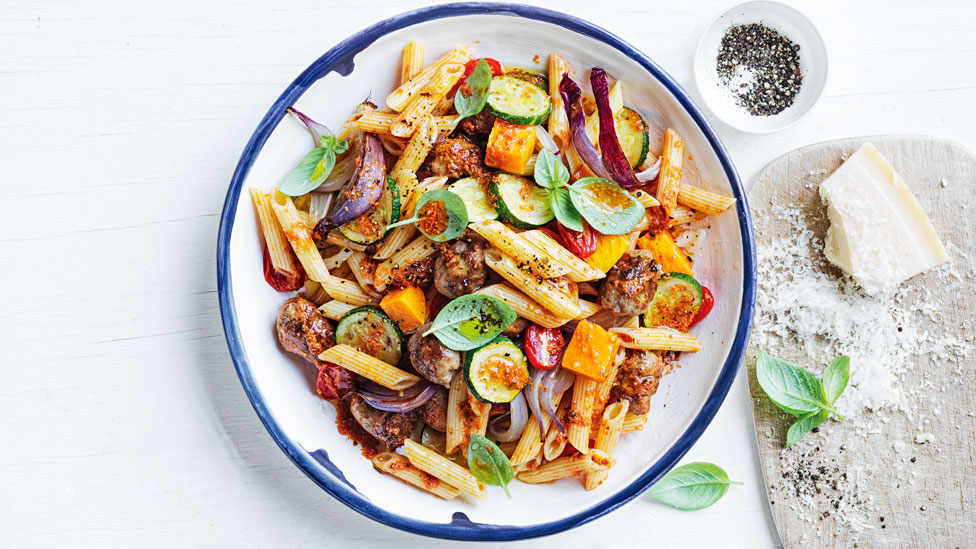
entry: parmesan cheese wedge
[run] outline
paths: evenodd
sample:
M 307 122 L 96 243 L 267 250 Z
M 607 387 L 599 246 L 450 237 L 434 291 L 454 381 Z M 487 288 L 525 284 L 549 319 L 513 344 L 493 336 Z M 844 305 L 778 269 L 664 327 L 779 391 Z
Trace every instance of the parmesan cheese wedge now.
M 819 190 L 821 197 L 827 206 L 830 224 L 824 244 L 824 253 L 828 260 L 846 272 L 870 295 L 893 288 L 909 278 L 947 261 L 948 257 L 944 247 L 926 215 L 907 186 L 885 157 L 870 143 L 865 143 L 832 174 L 820 184 Z

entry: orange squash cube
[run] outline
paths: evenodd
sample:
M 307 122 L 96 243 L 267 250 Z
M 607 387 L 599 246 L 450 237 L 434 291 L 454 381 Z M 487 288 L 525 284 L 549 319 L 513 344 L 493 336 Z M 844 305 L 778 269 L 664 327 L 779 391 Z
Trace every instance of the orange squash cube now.
M 513 174 L 522 174 L 535 148 L 536 138 L 535 128 L 531 126 L 516 125 L 497 118 L 494 123 L 489 138 L 485 156 L 485 164 Z
M 398 326 L 403 332 L 410 332 L 423 324 L 426 317 L 426 300 L 424 291 L 419 288 L 411 286 L 392 291 L 382 298 L 380 306 L 383 310 Z
M 692 265 L 687 256 L 677 245 L 669 232 L 664 231 L 657 234 L 647 234 L 640 238 L 637 243 L 638 248 L 651 251 L 655 260 L 661 267 L 664 273 L 680 272 L 693 277 Z
M 605 330 L 599 325 L 582 320 L 578 325 L 564 354 L 562 364 L 563 368 L 598 382 L 604 382 L 618 351 L 619 341 L 618 336 Z

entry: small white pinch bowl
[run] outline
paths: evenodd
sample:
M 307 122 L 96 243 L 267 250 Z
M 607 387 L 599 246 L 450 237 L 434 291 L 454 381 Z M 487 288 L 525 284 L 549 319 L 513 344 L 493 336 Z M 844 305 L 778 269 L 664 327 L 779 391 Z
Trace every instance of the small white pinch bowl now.
M 743 188 L 727 153 L 697 107 L 675 81 L 645 55 L 608 32 L 580 19 L 540 8 L 510 4 L 466 3 L 428 7 L 393 17 L 351 36 L 320 57 L 293 82 L 270 108 L 246 146 L 230 184 L 221 219 L 217 249 L 219 301 L 230 354 L 246 392 L 268 432 L 292 461 L 329 494 L 362 514 L 393 527 L 428 536 L 469 540 L 511 540 L 545 535 L 576 527 L 614 510 L 643 492 L 676 464 L 709 425 L 732 384 L 748 340 L 754 304 L 756 282 L 753 231 Z M 717 296 L 714 311 L 691 332 L 704 343 L 702 352 L 683 354 L 680 367 L 661 381 L 644 430 L 621 437 L 609 479 L 595 490 L 586 492 L 577 478 L 542 486 L 511 482 L 512 499 L 506 499 L 500 488 L 490 486 L 488 501 L 442 500 L 376 471 L 353 444 L 336 430 L 334 407 L 315 395 L 313 367 L 279 348 L 274 329 L 278 308 L 289 295 L 273 291 L 262 275 L 262 239 L 247 189 L 275 187 L 309 150 L 308 132 L 284 111 L 291 105 L 334 129 L 368 96 L 379 104 L 398 83 L 402 47 L 415 36 L 423 39 L 429 62 L 460 43 L 471 44 L 476 55 L 543 70 L 549 52 L 560 52 L 579 72 L 576 77 L 587 90 L 586 70 L 597 65 L 626 82 L 626 102 L 644 115 L 659 134 L 669 125 L 681 133 L 687 151 L 686 177 L 701 186 L 737 198 L 734 208 L 711 222 L 710 244 L 697 255 L 696 275 Z M 661 151 L 660 135 L 651 150 Z
M 709 110 L 727 124 L 741 131 L 751 133 L 771 133 L 794 126 L 811 111 L 819 100 L 825 88 L 828 71 L 828 54 L 822 37 L 815 26 L 804 14 L 792 7 L 778 2 L 762 0 L 745 3 L 731 8 L 712 21 L 700 39 L 694 58 L 694 70 L 697 89 Z M 750 114 L 742 107 L 736 104 L 733 94 L 719 80 L 716 61 L 723 35 L 731 26 L 759 23 L 775 30 L 799 46 L 800 69 L 803 79 L 802 84 L 793 104 L 777 114 L 768 116 L 758 116 Z

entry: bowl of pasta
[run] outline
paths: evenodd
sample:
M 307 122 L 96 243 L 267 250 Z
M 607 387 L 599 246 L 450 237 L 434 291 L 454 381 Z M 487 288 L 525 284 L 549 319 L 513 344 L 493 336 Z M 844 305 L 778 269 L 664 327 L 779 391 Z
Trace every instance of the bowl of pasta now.
M 393 17 L 347 38 L 313 63 L 277 99 L 247 144 L 225 200 L 218 243 L 218 277 L 221 312 L 231 356 L 252 404 L 274 440 L 313 481 L 358 512 L 396 528 L 436 537 L 476 540 L 519 539 L 558 532 L 597 518 L 637 496 L 668 471 L 699 437 L 727 395 L 748 341 L 755 290 L 753 235 L 742 186 L 723 146 L 687 94 L 648 57 L 601 28 L 564 14 L 522 5 L 469 3 L 430 7 Z

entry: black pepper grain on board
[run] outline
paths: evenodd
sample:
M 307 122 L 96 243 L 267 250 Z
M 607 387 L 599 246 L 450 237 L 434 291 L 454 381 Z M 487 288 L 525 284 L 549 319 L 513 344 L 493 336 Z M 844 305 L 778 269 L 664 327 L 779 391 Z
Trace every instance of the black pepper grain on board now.
M 759 23 L 731 26 L 723 36 L 717 58 L 717 71 L 720 83 L 729 87 L 738 105 L 754 116 L 771 116 L 781 112 L 793 104 L 800 89 L 803 78 L 800 69 L 799 53 L 800 47 L 774 30 Z

